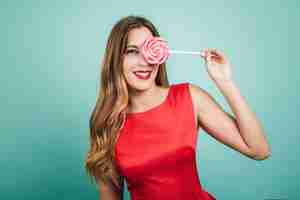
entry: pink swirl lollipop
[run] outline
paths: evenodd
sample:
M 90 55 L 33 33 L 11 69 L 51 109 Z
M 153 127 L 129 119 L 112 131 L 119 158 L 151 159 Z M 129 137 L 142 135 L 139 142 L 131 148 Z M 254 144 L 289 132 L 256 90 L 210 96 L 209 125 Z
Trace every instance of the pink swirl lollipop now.
M 151 36 L 153 37 L 149 37 L 144 43 L 142 47 L 142 53 L 144 57 L 149 64 L 160 64 L 164 63 L 167 59 L 169 55 L 169 50 L 166 41 L 159 37 L 155 37 Z
M 205 56 L 196 51 L 188 51 L 174 50 L 170 50 L 167 45 L 166 41 L 160 37 L 150 36 L 150 37 L 146 39 L 142 46 L 142 54 L 146 61 L 150 64 L 161 64 L 165 62 L 171 53 L 172 54 L 191 54 Z

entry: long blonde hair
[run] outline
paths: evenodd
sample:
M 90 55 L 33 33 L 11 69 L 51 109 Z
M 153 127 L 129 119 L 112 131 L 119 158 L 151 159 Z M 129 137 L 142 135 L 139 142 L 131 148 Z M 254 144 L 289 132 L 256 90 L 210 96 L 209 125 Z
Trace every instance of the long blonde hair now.
M 154 36 L 160 36 L 157 30 L 151 22 L 144 17 L 130 15 L 119 20 L 113 27 L 109 35 L 103 60 L 101 66 L 101 76 L 100 87 L 95 106 L 90 117 L 89 125 L 90 127 L 90 148 L 87 154 L 85 162 L 85 167 L 91 178 L 94 177 L 96 182 L 100 180 L 111 185 L 116 189 L 123 192 L 124 180 L 115 164 L 115 160 L 114 153 L 116 140 L 120 129 L 125 119 L 129 100 L 127 84 L 123 75 L 123 57 L 127 42 L 129 31 L 135 28 L 145 27 L 149 29 Z M 169 84 L 167 76 L 165 63 L 160 65 L 155 81 L 156 85 L 168 88 Z

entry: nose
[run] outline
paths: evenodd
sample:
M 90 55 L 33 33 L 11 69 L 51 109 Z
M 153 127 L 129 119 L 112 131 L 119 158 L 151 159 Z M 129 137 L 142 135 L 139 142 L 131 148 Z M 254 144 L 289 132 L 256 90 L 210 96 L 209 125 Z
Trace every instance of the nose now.
M 142 53 L 140 51 L 138 58 L 138 63 L 141 65 L 148 65 L 148 64 Z

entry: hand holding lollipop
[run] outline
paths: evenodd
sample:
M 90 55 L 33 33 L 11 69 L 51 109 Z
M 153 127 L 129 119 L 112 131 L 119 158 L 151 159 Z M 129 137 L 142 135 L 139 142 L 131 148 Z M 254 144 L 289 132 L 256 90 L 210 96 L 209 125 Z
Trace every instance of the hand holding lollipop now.
M 204 49 L 201 54 L 201 58 L 202 57 L 205 59 L 207 68 L 206 68 L 208 73 L 213 80 L 218 81 L 227 81 L 231 80 L 231 74 L 232 74 L 231 70 L 231 66 L 226 56 L 218 50 L 216 49 Z

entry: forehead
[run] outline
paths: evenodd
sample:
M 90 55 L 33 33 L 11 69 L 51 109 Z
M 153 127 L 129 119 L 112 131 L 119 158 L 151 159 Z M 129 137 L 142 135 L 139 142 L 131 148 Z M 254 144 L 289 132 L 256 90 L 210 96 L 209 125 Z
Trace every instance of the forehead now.
M 152 34 L 149 30 L 149 29 L 145 27 L 140 27 L 142 28 L 135 28 L 129 31 L 128 38 L 127 46 L 132 45 L 134 45 L 140 47 L 143 43 L 148 37 L 152 36 Z

